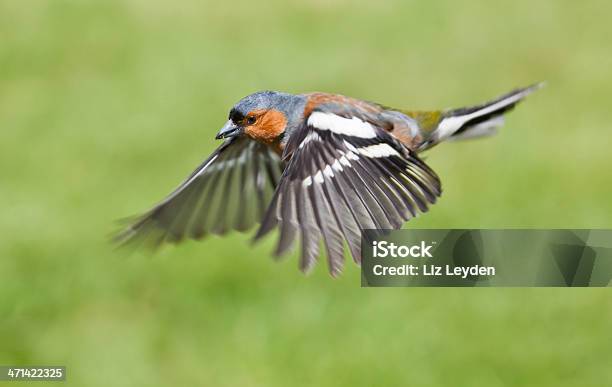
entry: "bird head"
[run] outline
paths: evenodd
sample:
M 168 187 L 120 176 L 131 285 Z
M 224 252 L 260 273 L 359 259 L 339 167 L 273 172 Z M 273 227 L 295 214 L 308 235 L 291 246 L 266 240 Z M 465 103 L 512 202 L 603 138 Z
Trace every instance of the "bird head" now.
M 243 98 L 234 105 L 230 111 L 228 120 L 224 126 L 219 132 L 216 137 L 217 139 L 233 137 L 241 135 L 246 135 L 258 141 L 266 143 L 272 143 L 281 138 L 289 124 L 292 124 L 303 111 L 299 109 L 299 104 L 303 99 L 303 97 L 272 91 L 261 91 L 247 96 Z

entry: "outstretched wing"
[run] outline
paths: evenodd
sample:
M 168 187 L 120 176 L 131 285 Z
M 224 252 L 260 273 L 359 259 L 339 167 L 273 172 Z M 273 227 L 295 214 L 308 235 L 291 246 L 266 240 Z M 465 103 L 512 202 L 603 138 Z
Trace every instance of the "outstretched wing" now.
M 260 221 L 272 197 L 282 171 L 281 161 L 278 155 L 268 147 L 244 137 L 233 137 L 225 142 L 207 159 L 176 189 L 166 199 L 144 214 L 132 220 L 131 224 L 115 238 L 120 242 L 143 241 L 156 247 L 165 242 L 178 242 L 185 238 L 199 239 L 210 233 L 215 234 L 224 234 L 232 229 L 244 231 Z
M 322 111 L 314 111 L 309 117 L 305 126 L 291 136 L 285 150 L 284 157 L 290 158 L 271 203 L 255 238 L 260 238 L 278 226 L 280 234 L 276 253 L 281 255 L 291 247 L 296 237 L 301 237 L 301 253 L 300 268 L 305 271 L 311 268 L 317 259 L 320 240 L 324 241 L 331 274 L 336 276 L 343 268 L 345 240 L 355 261 L 360 264 L 361 256 L 360 238 L 362 229 L 399 229 L 406 220 L 428 210 L 428 205 L 435 202 L 441 191 L 439 179 L 436 174 L 413 153 L 376 124 L 355 116 L 349 117 Z

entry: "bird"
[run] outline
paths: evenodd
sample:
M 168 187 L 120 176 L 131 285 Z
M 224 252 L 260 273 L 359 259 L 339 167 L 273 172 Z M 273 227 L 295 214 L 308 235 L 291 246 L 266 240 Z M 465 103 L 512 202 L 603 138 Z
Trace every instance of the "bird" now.
M 210 234 L 224 235 L 233 230 L 245 232 L 258 225 L 253 241 L 258 241 L 274 230 L 278 230 L 278 239 L 273 255 L 282 256 L 299 244 L 299 270 L 309 273 L 325 250 L 330 275 L 338 276 L 344 268 L 346 248 L 356 264 L 361 264 L 361 231 L 367 229 L 392 230 L 401 228 L 408 220 L 428 211 L 442 193 L 440 178 L 423 160 L 421 153 L 443 142 L 493 135 L 504 122 L 504 115 L 543 84 L 539 83 L 514 90 L 488 102 L 465 108 L 426 111 L 398 109 L 381 104 L 337 94 L 319 92 L 296 94 L 273 91 L 259 91 L 240 99 L 230 110 L 228 119 L 216 136 L 222 143 L 168 196 L 142 215 L 130 218 L 127 226 L 114 237 L 120 245 L 140 243 L 156 248 L 166 243 L 177 243 L 187 239 L 201 239 Z

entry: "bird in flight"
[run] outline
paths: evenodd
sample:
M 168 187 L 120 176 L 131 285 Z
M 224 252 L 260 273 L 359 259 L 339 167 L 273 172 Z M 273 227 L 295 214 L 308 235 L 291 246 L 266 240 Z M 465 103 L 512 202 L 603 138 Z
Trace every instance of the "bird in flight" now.
M 435 111 L 414 111 L 390 108 L 380 104 L 340 95 L 323 93 L 293 94 L 271 91 L 256 92 L 238 101 L 229 112 L 229 118 L 215 138 L 224 140 L 220 146 L 204 161 L 167 197 L 144 214 L 135 218 L 115 239 L 121 243 L 141 242 L 156 247 L 166 242 L 177 243 L 187 238 L 200 239 L 209 234 L 223 235 L 232 230 L 245 231 L 260 223 L 253 240 L 258 240 L 275 229 L 280 231 L 274 255 L 283 255 L 299 241 L 301 251 L 299 265 L 301 271 L 308 272 L 317 262 L 321 240 L 326 252 L 330 272 L 334 277 L 341 272 L 344 262 L 345 243 L 357 265 L 361 260 L 361 229 L 399 229 L 408 220 L 428 210 L 441 194 L 441 185 L 437 174 L 418 157 L 420 153 L 444 141 L 480 137 L 492 134 L 503 124 L 503 115 L 542 84 L 528 87 L 517 89 L 489 102 L 472 107 Z

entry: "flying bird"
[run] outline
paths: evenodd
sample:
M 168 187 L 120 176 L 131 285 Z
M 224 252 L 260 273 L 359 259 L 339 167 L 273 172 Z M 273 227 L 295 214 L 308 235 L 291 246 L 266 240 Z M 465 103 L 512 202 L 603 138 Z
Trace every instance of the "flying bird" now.
M 345 243 L 357 265 L 361 260 L 361 229 L 399 229 L 408 220 L 428 210 L 441 194 L 440 180 L 434 171 L 419 157 L 420 153 L 444 141 L 480 137 L 492 134 L 503 124 L 504 114 L 542 84 L 514 90 L 492 101 L 472 107 L 434 111 L 414 111 L 392 108 L 376 103 L 340 95 L 323 93 L 291 94 L 273 91 L 261 91 L 244 97 L 231 108 L 227 121 L 215 138 L 224 140 L 220 146 L 162 201 L 144 214 L 131 220 L 131 224 L 116 236 L 116 240 L 123 243 L 140 241 L 155 247 L 167 242 L 176 243 L 188 238 L 200 239 L 209 234 L 223 235 L 232 230 L 245 231 L 260 223 L 254 241 L 276 229 L 280 230 L 275 255 L 285 254 L 299 239 L 301 252 L 299 266 L 302 271 L 308 272 L 317 261 L 321 240 L 326 252 L 330 272 L 334 277 L 341 272 L 344 262 Z

